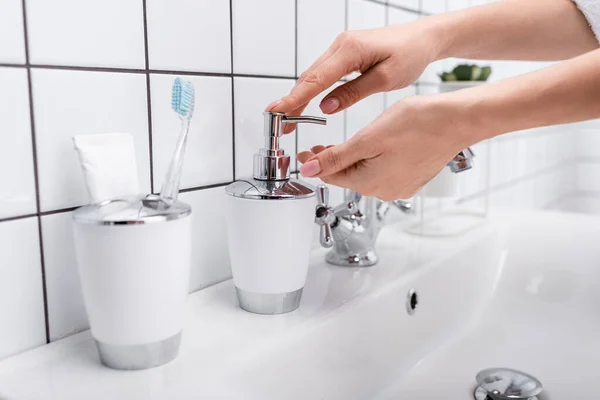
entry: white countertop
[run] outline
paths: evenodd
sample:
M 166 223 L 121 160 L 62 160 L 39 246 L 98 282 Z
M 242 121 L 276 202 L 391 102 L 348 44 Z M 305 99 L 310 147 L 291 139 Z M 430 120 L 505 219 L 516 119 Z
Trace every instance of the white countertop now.
M 179 358 L 166 365 L 144 371 L 118 371 L 101 366 L 89 331 L 84 332 L 13 357 L 0 362 L 0 399 L 53 399 L 57 400 L 82 399 L 130 399 L 255 398 L 248 383 L 242 384 L 232 376 L 250 365 L 260 368 L 260 360 L 284 345 L 289 346 L 306 332 L 328 321 L 332 315 L 342 312 L 347 305 L 395 280 L 408 279 L 422 266 L 453 254 L 492 229 L 488 223 L 470 234 L 455 238 L 427 239 L 407 235 L 396 225 L 385 227 L 378 240 L 380 264 L 371 268 L 347 268 L 328 265 L 324 261 L 325 249 L 316 249 L 311 256 L 311 266 L 301 305 L 298 310 L 284 315 L 266 316 L 248 313 L 238 308 L 233 283 L 229 280 L 192 294 L 188 298 L 186 322 Z

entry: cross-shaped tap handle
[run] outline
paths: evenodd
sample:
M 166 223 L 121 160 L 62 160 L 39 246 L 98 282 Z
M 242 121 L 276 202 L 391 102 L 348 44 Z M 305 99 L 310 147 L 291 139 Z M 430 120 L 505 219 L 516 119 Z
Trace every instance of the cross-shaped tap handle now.
M 323 247 L 328 248 L 332 246 L 334 242 L 333 234 L 333 230 L 337 224 L 338 217 L 348 216 L 356 213 L 358 209 L 357 204 L 353 201 L 347 201 L 333 208 L 329 206 L 329 190 L 327 186 L 323 185 L 319 185 L 317 188 L 317 201 L 318 203 L 315 212 L 315 221 L 320 227 L 320 242 Z

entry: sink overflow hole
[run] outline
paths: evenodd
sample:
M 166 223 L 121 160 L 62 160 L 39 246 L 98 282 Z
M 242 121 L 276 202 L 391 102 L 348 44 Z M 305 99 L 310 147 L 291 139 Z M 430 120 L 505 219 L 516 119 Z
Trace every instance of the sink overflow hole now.
M 410 289 L 407 295 L 406 300 L 406 306 L 407 312 L 410 316 L 414 315 L 419 305 L 419 300 L 418 295 L 415 289 Z

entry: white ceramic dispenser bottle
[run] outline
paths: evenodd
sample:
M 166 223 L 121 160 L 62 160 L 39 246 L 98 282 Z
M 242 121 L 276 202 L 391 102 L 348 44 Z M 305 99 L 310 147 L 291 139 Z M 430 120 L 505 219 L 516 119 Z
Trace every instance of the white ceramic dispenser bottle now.
M 241 309 L 260 314 L 280 314 L 295 310 L 299 305 L 306 280 L 312 237 L 316 201 L 314 188 L 298 179 L 290 178 L 290 158 L 279 146 L 279 139 L 283 133 L 283 126 L 287 123 L 304 123 L 327 124 L 324 118 L 305 116 L 289 117 L 281 113 L 264 112 L 264 124 L 265 146 L 254 157 L 254 173 L 252 178 L 238 180 L 226 187 L 227 198 L 226 220 L 233 279 Z

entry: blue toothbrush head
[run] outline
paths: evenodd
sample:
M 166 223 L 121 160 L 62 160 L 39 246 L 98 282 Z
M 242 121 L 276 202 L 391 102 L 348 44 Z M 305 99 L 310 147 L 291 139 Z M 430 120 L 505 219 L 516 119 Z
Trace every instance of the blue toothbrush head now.
M 173 81 L 172 92 L 172 100 L 171 104 L 174 111 L 183 117 L 191 118 L 194 110 L 195 98 L 195 93 L 193 84 L 178 77 Z

